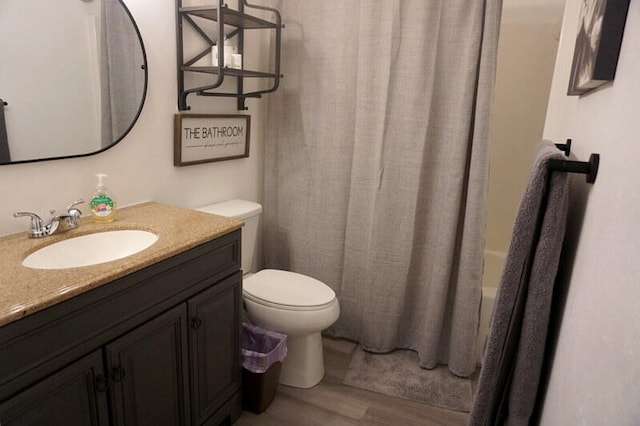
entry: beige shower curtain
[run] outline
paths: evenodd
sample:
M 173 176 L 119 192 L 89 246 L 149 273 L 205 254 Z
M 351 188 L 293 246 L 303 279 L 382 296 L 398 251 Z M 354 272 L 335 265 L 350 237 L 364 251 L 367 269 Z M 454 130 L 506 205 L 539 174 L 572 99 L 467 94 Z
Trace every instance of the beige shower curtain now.
M 380 353 L 403 347 L 418 351 L 421 366 L 431 368 L 442 362 L 456 375 L 469 376 L 475 369 L 475 343 L 479 318 L 488 166 L 488 122 L 494 75 L 501 0 L 349 0 L 299 1 L 283 0 L 277 3 L 287 27 L 283 32 L 282 65 L 285 76 L 280 90 L 269 96 L 266 145 L 265 186 L 265 266 L 297 271 L 318 278 L 336 290 L 341 306 L 341 317 L 328 333 L 360 341 L 366 349 Z

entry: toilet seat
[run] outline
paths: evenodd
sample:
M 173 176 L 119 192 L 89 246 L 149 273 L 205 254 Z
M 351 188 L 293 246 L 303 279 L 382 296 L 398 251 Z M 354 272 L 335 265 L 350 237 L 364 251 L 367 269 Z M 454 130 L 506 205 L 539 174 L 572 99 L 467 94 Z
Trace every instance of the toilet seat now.
M 304 275 L 288 271 L 264 269 L 244 280 L 243 285 L 244 297 L 257 303 L 278 309 L 312 311 L 326 309 L 337 302 L 334 291 L 325 284 L 318 280 Z

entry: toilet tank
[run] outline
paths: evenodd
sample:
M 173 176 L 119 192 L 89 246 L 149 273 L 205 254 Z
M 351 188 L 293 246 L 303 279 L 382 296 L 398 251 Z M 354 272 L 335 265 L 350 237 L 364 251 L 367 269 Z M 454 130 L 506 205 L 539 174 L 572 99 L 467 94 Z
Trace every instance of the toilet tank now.
M 245 222 L 242 232 L 242 237 L 241 244 L 242 248 L 241 259 L 241 265 L 243 273 L 254 272 L 253 268 L 254 264 L 254 255 L 256 247 L 258 234 L 258 223 L 262 208 L 260 204 L 245 200 L 235 199 L 198 208 L 196 210 L 217 215 L 236 218 Z

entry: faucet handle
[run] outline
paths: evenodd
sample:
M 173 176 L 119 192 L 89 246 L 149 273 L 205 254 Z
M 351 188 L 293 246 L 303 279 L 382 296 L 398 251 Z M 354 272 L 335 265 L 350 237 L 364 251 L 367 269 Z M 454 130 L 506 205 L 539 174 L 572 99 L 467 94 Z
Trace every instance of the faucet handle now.
M 68 215 L 72 218 L 71 221 L 72 221 L 74 226 L 75 226 L 75 221 L 81 217 L 83 212 L 74 206 L 84 203 L 84 199 L 79 199 L 72 202 L 72 203 L 67 206 L 67 211 Z
M 82 211 L 75 207 L 76 205 L 84 203 L 84 199 L 79 199 L 74 201 L 69 205 L 67 207 L 67 214 L 68 214 L 66 226 L 69 229 L 75 228 L 78 224 L 78 220 L 82 217 Z
M 67 206 L 66 208 L 68 211 L 72 209 L 75 206 L 84 203 L 84 200 L 82 199 L 77 199 Z
M 39 236 L 43 231 L 44 227 L 43 222 L 40 216 L 34 213 L 28 212 L 16 212 L 12 214 L 15 217 L 30 217 L 31 219 L 29 230 L 30 236 Z
M 30 217 L 31 219 L 32 224 L 38 224 L 38 226 L 41 226 L 42 222 L 42 220 L 40 216 L 34 213 L 28 212 L 16 212 L 12 214 L 15 217 Z

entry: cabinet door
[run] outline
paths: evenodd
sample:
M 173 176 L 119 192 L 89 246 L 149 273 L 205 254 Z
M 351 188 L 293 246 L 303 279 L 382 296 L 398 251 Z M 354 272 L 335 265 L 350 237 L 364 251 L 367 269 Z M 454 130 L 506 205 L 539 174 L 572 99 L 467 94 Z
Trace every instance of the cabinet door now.
M 102 351 L 97 351 L 74 363 L 6 401 L 0 403 L 0 424 L 7 426 L 27 425 L 32 426 L 42 425 L 50 426 L 55 425 L 66 426 L 109 425 L 106 392 L 106 383 L 104 375 Z
M 191 393 L 193 424 L 200 424 L 208 418 L 232 396 L 240 390 L 241 375 L 240 352 L 241 284 L 242 276 L 239 272 L 188 300 L 189 319 L 191 324 L 189 335 L 191 363 Z
M 107 368 L 111 381 L 110 390 L 113 424 L 118 425 L 133 425 L 174 426 L 190 424 L 188 397 L 188 367 L 186 323 L 186 304 L 181 304 L 139 327 L 106 346 Z

